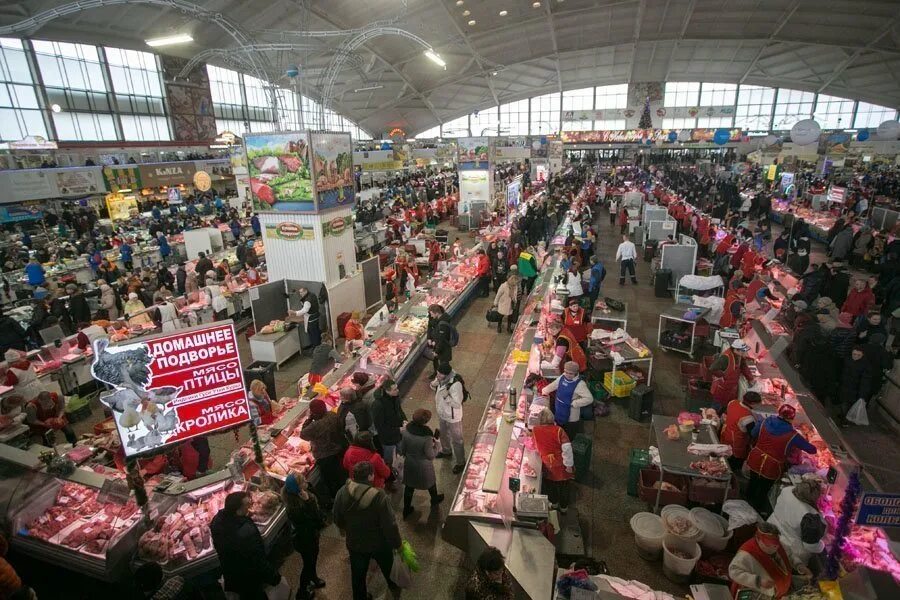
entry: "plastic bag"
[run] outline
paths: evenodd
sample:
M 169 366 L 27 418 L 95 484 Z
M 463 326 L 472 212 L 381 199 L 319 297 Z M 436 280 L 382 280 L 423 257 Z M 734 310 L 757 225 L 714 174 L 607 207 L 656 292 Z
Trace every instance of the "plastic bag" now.
M 412 575 L 409 566 L 402 560 L 401 555 L 398 553 L 395 554 L 391 570 L 390 579 L 399 587 L 404 589 L 410 587 L 412 582 Z
M 291 588 L 287 579 L 283 575 L 278 584 L 274 586 L 268 586 L 264 589 L 268 600 L 289 600 L 291 595 Z
M 395 453 L 393 461 L 392 468 L 398 483 L 402 483 L 403 481 L 404 475 L 405 457 L 399 454 L 400 453 Z
M 867 406 L 865 400 L 859 398 L 850 409 L 846 416 L 847 420 L 857 425 L 866 426 L 870 425 L 867 413 Z
M 745 500 L 727 500 L 723 505 L 722 512 L 729 516 L 729 523 L 728 530 L 732 531 L 746 525 L 754 525 L 762 519 L 755 509 L 748 504 Z
M 403 561 L 409 568 L 413 572 L 419 572 L 420 568 L 415 551 L 407 540 L 403 540 L 400 550 L 400 556 Z

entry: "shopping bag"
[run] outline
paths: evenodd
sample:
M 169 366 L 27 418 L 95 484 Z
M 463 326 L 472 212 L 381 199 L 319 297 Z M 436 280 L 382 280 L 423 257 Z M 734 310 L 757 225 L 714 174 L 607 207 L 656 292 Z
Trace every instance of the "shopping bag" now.
M 434 443 L 435 453 L 437 455 L 441 454 L 443 452 L 443 448 L 442 443 L 439 437 L 434 437 L 433 439 Z M 435 433 L 439 436 L 439 432 Z
M 855 404 L 851 407 L 846 416 L 847 420 L 857 425 L 865 426 L 869 426 L 869 419 L 868 419 L 866 402 L 862 399 L 858 399 Z
M 402 559 L 399 553 L 395 553 L 393 559 L 390 578 L 399 588 L 409 588 L 412 582 L 412 575 L 410 569 Z
M 502 317 L 496 309 L 492 308 L 487 311 L 486 315 L 486 319 L 488 323 L 495 323 L 499 322 L 502 318 Z
M 291 588 L 287 579 L 282 576 L 278 584 L 274 586 L 266 586 L 265 591 L 268 600 L 290 600 Z
M 400 453 L 395 453 L 392 468 L 398 483 L 402 483 L 404 477 L 405 457 L 399 454 Z
M 433 360 L 435 357 L 435 353 L 433 349 L 429 347 L 426 346 L 423 350 L 422 352 L 424 356 L 427 360 Z

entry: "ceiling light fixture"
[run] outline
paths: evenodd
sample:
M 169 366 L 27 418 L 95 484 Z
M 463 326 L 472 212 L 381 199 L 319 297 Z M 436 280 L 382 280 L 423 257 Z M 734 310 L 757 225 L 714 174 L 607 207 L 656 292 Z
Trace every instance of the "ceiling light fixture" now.
M 473 18 L 473 20 L 469 20 L 468 23 L 469 26 L 473 26 L 477 23 L 476 22 Z
M 464 10 L 462 14 L 464 15 L 462 16 L 468 16 L 472 13 L 468 10 Z
M 534 7 L 532 8 L 537 8 L 541 7 L 541 2 L 535 1 L 537 2 L 533 2 L 532 6 Z
M 59 113 L 63 110 L 62 109 L 60 105 L 55 103 L 51 105 L 51 109 L 53 113 Z
M 187 34 L 178 34 L 170 36 L 145 40 L 146 44 L 151 47 L 158 47 L 192 42 L 193 38 Z
M 446 63 L 442 57 L 431 49 L 424 51 L 425 56 L 442 68 L 446 70 Z
M 464 4 L 464 0 L 457 0 L 456 5 L 458 6 L 462 6 Z
M 356 93 L 375 90 L 381 89 L 385 86 L 379 84 L 377 85 L 373 85 L 365 87 L 354 89 L 354 93 Z
M 508 11 L 504 10 L 502 10 L 499 12 L 499 16 L 506 16 L 508 15 Z

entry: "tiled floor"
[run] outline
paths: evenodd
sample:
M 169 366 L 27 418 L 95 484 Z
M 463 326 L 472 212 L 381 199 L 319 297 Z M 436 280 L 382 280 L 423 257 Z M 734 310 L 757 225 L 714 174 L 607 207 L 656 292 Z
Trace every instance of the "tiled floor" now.
M 643 502 L 626 495 L 629 449 L 647 447 L 649 427 L 628 418 L 622 405 L 613 405 L 611 415 L 586 425 L 586 432 L 593 434 L 592 478 L 588 484 L 576 484 L 576 505 L 589 551 L 595 559 L 605 561 L 612 575 L 639 580 L 656 589 L 682 596 L 687 588 L 669 582 L 662 574 L 660 563 L 648 563 L 637 556 L 628 520 L 636 513 L 647 509 Z M 620 237 L 612 231 L 605 218 L 601 218 L 598 251 L 609 272 L 602 293 L 629 303 L 628 332 L 646 342 L 655 353 L 652 385 L 655 391 L 654 412 L 675 415 L 683 405 L 678 366 L 684 355 L 659 350 L 656 345 L 659 312 L 672 304 L 672 298 L 656 298 L 649 283 L 648 262 L 637 263 L 639 285 L 617 285 L 618 265 L 612 260 Z M 432 511 L 424 492 L 414 500 L 416 511 L 409 519 L 400 521 L 401 533 L 417 550 L 422 567 L 406 597 L 439 600 L 459 598 L 470 568 L 462 552 L 442 540 L 439 529 L 460 479 L 452 474 L 450 461 L 437 461 L 438 489 L 448 496 L 442 506 Z M 464 430 L 468 449 L 508 344 L 510 335 L 488 328 L 483 318 L 493 298 L 475 298 L 456 320 L 461 339 L 454 351 L 453 367 L 465 378 L 473 398 L 465 405 Z M 315 596 L 321 600 L 341 600 L 349 598 L 349 570 L 342 538 L 332 525 L 323 534 L 318 572 L 329 584 Z M 420 406 L 434 409 L 433 394 L 425 379 L 432 366 L 421 358 L 401 386 L 407 415 Z M 860 428 L 849 432 L 850 438 L 872 440 L 863 450 L 876 463 L 879 451 L 898 452 L 892 436 L 875 425 L 869 430 Z M 295 382 L 308 369 L 309 359 L 297 357 L 283 365 L 276 375 L 279 396 L 293 394 Z M 230 432 L 211 439 L 215 464 L 224 464 L 235 444 Z M 294 553 L 286 559 L 282 571 L 295 586 L 300 568 L 300 558 Z M 370 589 L 377 599 L 384 591 L 383 579 L 373 571 Z M 399 517 L 401 498 L 396 492 L 391 499 Z M 251 361 L 245 341 L 241 345 L 244 360 Z

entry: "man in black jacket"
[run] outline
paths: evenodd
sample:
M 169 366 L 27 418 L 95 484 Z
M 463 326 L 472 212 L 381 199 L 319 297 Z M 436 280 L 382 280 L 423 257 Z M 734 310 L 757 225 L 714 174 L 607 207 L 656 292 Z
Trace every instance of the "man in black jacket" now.
M 224 507 L 215 516 L 210 524 L 210 530 L 213 544 L 218 555 L 224 577 L 226 591 L 238 594 L 241 600 L 266 600 L 265 586 L 275 586 L 281 581 L 281 574 L 268 560 L 262 538 L 256 525 L 248 515 L 251 502 L 249 494 L 245 492 L 236 492 L 228 495 L 225 500 Z
M 438 365 L 442 363 L 450 363 L 452 359 L 452 347 L 450 344 L 450 333 L 452 326 L 449 321 L 449 317 L 446 313 L 445 309 L 440 304 L 431 304 L 428 309 L 429 318 L 427 329 L 427 344 L 429 349 L 433 352 L 434 356 L 432 360 L 434 371 L 430 374 L 429 379 L 433 379 L 437 372 Z
M 197 273 L 198 281 L 198 285 L 203 288 L 206 284 L 206 273 L 214 268 L 212 261 L 202 252 L 198 252 L 198 261 L 195 268 L 195 272 Z
M 11 317 L 4 315 L 0 310 L 0 356 L 10 349 L 14 349 L 24 351 L 27 349 L 27 335 L 25 331 L 17 321 Z
M 397 384 L 392 379 L 388 379 L 375 391 L 370 410 L 373 423 L 378 434 L 379 441 L 382 447 L 382 453 L 384 460 L 388 467 L 392 467 L 396 451 L 396 447 L 402 438 L 401 429 L 407 419 L 401 405 L 402 401 Z
M 868 401 L 871 391 L 871 366 L 865 358 L 864 349 L 860 346 L 854 346 L 849 356 L 844 359 L 840 389 L 841 426 L 847 426 L 846 414 L 858 400 Z
M 187 275 L 184 262 L 180 262 L 176 271 L 176 285 L 177 293 L 180 297 L 185 294 L 185 288 Z
M 68 295 L 68 308 L 71 321 L 76 330 L 84 324 L 90 323 L 92 321 L 90 308 L 80 288 L 73 284 L 66 285 L 66 292 Z
M 400 590 L 390 579 L 394 557 L 393 552 L 401 547 L 401 538 L 390 501 L 384 491 L 373 486 L 374 472 L 371 463 L 367 461 L 358 463 L 353 467 L 352 480 L 342 487 L 336 496 L 333 508 L 334 522 L 346 537 L 346 544 L 349 554 L 353 600 L 367 600 L 366 577 L 370 561 L 374 559 L 382 571 L 394 598 L 399 597 Z

